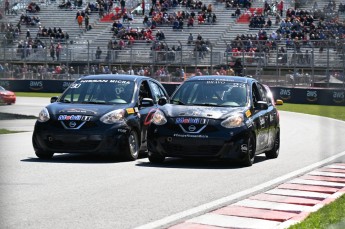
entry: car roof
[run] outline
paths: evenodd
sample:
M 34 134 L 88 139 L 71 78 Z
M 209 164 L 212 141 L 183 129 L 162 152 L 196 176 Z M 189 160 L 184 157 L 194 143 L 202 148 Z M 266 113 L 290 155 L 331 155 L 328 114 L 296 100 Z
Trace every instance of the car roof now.
M 207 75 L 203 76 L 195 76 L 188 79 L 187 81 L 207 80 L 221 80 L 234 82 L 243 83 L 250 83 L 248 82 L 256 81 L 255 79 L 247 77 L 236 76 L 232 76 L 216 75 Z
M 86 79 L 90 80 L 91 79 L 98 79 L 96 80 L 106 79 L 113 80 L 111 79 L 125 80 L 134 81 L 138 81 L 142 79 L 153 79 L 145 76 L 132 75 L 120 74 L 101 74 L 99 75 L 90 75 L 84 76 L 79 79 L 81 79 L 85 80 Z

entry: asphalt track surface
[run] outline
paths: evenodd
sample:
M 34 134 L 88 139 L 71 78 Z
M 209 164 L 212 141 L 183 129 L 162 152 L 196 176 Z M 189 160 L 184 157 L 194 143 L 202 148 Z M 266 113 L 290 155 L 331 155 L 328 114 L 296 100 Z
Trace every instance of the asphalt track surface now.
M 264 156 L 257 156 L 254 166 L 244 168 L 226 162 L 194 160 L 169 159 L 161 166 L 152 166 L 145 157 L 135 162 L 110 162 L 94 156 L 60 154 L 48 161 L 37 160 L 31 145 L 32 126 L 33 120 L 28 120 L 27 126 L 22 126 L 27 132 L 0 136 L 1 149 L 0 154 L 0 228 L 140 228 L 165 228 L 202 215 L 272 189 L 279 185 L 292 180 L 308 172 L 327 165 L 336 163 L 345 163 L 345 140 L 345 122 L 314 116 L 285 112 L 281 112 L 281 150 L 278 159 L 266 160 Z M 18 98 L 18 103 L 11 106 L 0 106 L 1 112 L 6 112 L 37 115 L 48 99 Z M 1 126 L 5 123 L 12 128 L 20 128 L 23 122 L 15 121 L 0 121 Z

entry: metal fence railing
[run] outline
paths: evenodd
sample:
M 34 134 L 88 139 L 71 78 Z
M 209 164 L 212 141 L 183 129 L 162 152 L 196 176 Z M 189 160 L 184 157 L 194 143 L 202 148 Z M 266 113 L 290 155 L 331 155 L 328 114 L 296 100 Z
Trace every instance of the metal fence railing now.
M 222 48 L 225 44 L 199 44 L 185 45 L 180 42 L 174 49 L 166 43 L 163 49 L 159 48 L 151 43 L 145 45 L 137 41 L 124 47 L 116 46 L 112 49 L 97 52 L 97 48 L 87 41 L 71 44 L 67 42 L 62 42 L 62 47 L 57 53 L 56 42 L 52 45 L 47 42 L 37 48 L 23 44 L 17 48 L 13 44 L 3 45 L 0 49 L 0 62 L 3 66 L 6 62 L 9 66 L 17 66 L 30 65 L 35 66 L 48 65 L 52 68 L 63 65 L 76 67 L 80 70 L 72 75 L 82 75 L 91 72 L 91 66 L 106 66 L 110 73 L 114 66 L 126 69 L 144 66 L 149 67 L 151 76 L 155 76 L 156 71 L 163 67 L 169 70 L 169 75 L 175 75 L 176 68 L 185 69 L 186 73 L 194 74 L 197 69 L 202 69 L 209 74 L 218 74 L 222 68 L 226 70 L 232 68 L 237 75 L 250 75 L 276 85 L 297 85 L 310 86 L 315 82 L 323 79 L 330 80 L 334 75 L 337 80 L 343 81 L 345 73 L 345 43 L 343 39 L 333 40 L 303 41 L 289 42 L 285 40 L 279 41 L 235 41 L 227 42 L 227 49 Z M 20 77 L 12 69 L 10 74 L 6 77 Z M 33 75 L 28 77 L 34 78 L 38 76 Z M 45 75 L 39 73 L 39 78 Z

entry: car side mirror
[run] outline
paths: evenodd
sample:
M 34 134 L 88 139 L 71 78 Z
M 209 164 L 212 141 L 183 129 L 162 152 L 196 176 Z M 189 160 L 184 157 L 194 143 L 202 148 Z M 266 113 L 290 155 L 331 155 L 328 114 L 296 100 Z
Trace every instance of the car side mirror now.
M 53 103 L 57 101 L 58 100 L 58 96 L 53 96 L 55 97 L 51 97 L 50 102 L 51 103 Z
M 161 97 L 160 99 L 159 97 L 158 104 L 158 105 L 162 106 L 166 104 L 167 102 L 167 98 L 165 97 Z
M 275 101 L 275 105 L 283 105 L 283 100 L 278 99 Z
M 153 99 L 149 98 L 143 98 L 140 103 L 140 106 L 143 107 L 150 107 L 154 105 Z
M 259 101 L 255 103 L 255 109 L 260 110 L 267 110 L 268 108 L 268 103 L 263 101 Z

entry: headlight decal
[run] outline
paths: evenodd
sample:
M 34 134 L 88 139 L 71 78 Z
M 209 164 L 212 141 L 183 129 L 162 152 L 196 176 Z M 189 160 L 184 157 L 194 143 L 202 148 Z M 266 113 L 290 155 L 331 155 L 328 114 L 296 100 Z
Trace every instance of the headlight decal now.
M 48 112 L 47 108 L 43 108 L 40 112 L 38 116 L 38 117 L 37 121 L 42 122 L 47 122 L 50 118 L 49 112 Z
M 120 109 L 116 110 L 109 112 L 101 117 L 100 120 L 102 122 L 106 124 L 110 124 L 121 123 L 125 122 L 125 111 L 123 109 Z
M 167 123 L 167 120 L 164 114 L 161 110 L 156 110 L 156 111 L 152 117 L 152 122 L 157 125 L 163 125 Z
M 222 126 L 226 128 L 235 128 L 239 127 L 244 126 L 244 117 L 242 113 L 236 113 L 238 114 L 234 114 L 223 121 L 221 123 Z

